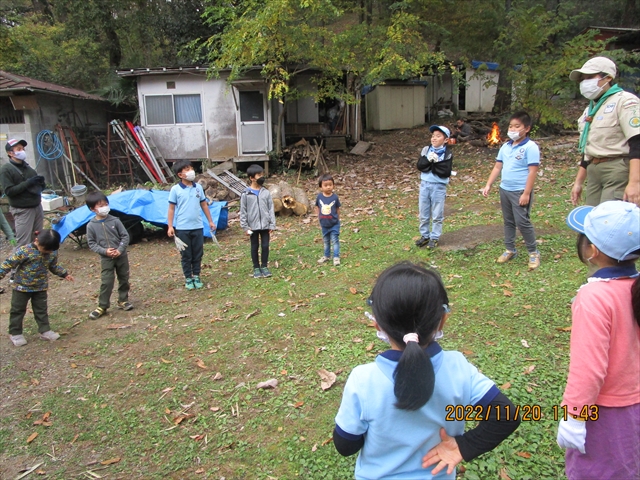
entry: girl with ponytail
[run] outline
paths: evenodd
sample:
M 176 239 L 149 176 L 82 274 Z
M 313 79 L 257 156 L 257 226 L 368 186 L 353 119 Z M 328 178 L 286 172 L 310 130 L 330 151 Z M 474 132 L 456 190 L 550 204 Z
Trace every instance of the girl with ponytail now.
M 334 444 L 339 453 L 346 456 L 360 452 L 356 464 L 355 479 L 409 478 L 414 479 L 455 479 L 455 466 L 463 460 L 468 461 L 494 448 L 518 427 L 519 418 L 508 418 L 507 411 L 514 412 L 516 408 L 498 389 L 493 382 L 483 375 L 457 351 L 443 351 L 437 342 L 449 314 L 447 293 L 438 274 L 413 263 L 403 262 L 388 268 L 378 278 L 368 302 L 372 306 L 378 337 L 390 344 L 391 349 L 379 355 L 373 363 L 358 366 L 352 371 L 346 384 L 334 431 Z M 464 411 L 466 407 L 473 407 L 485 421 L 479 422 L 477 427 L 465 433 L 465 423 L 455 414 L 456 406 Z

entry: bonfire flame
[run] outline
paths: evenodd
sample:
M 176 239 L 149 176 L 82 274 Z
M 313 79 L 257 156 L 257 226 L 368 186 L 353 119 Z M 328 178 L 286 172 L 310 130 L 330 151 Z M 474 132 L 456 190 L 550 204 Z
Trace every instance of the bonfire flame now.
M 489 146 L 493 146 L 497 145 L 501 143 L 500 130 L 497 123 L 493 122 L 492 128 L 491 132 L 487 135 L 486 139 Z

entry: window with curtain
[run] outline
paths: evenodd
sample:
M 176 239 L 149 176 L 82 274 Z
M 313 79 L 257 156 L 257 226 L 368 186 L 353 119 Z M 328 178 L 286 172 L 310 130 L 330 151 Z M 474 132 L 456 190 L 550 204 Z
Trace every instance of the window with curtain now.
M 201 98 L 200 94 L 189 94 L 187 95 L 155 95 L 145 96 L 145 104 L 147 125 L 158 125 L 194 123 L 202 123 L 202 117 Z

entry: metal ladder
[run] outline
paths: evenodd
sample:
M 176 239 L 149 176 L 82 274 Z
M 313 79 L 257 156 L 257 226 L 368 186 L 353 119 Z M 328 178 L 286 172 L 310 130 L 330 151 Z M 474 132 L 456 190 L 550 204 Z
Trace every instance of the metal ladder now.
M 177 177 L 173 171 L 168 165 L 165 159 L 155 144 L 152 139 L 147 133 L 141 125 L 138 130 L 142 135 L 143 140 L 148 148 L 147 147 L 147 152 L 151 154 L 155 159 L 162 170 L 166 177 L 176 181 L 178 180 Z
M 206 173 L 213 178 L 218 182 L 239 196 L 245 191 L 247 187 L 246 183 L 232 173 L 230 171 L 226 170 L 218 174 L 214 173 L 213 169 L 208 169 Z

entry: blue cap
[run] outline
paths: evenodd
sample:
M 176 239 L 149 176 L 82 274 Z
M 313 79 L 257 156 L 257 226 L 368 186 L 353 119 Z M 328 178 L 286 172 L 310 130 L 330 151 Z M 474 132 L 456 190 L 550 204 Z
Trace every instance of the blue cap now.
M 640 249 L 640 209 L 634 203 L 619 201 L 606 201 L 596 207 L 586 206 L 578 207 L 570 212 L 566 220 L 567 225 L 572 229 L 583 234 L 604 254 L 618 261 L 624 261 L 638 258 L 640 254 L 632 254 Z
M 445 135 L 446 138 L 450 138 L 450 131 L 446 126 L 432 125 L 429 129 L 431 133 L 432 133 L 437 130 L 441 132 Z

